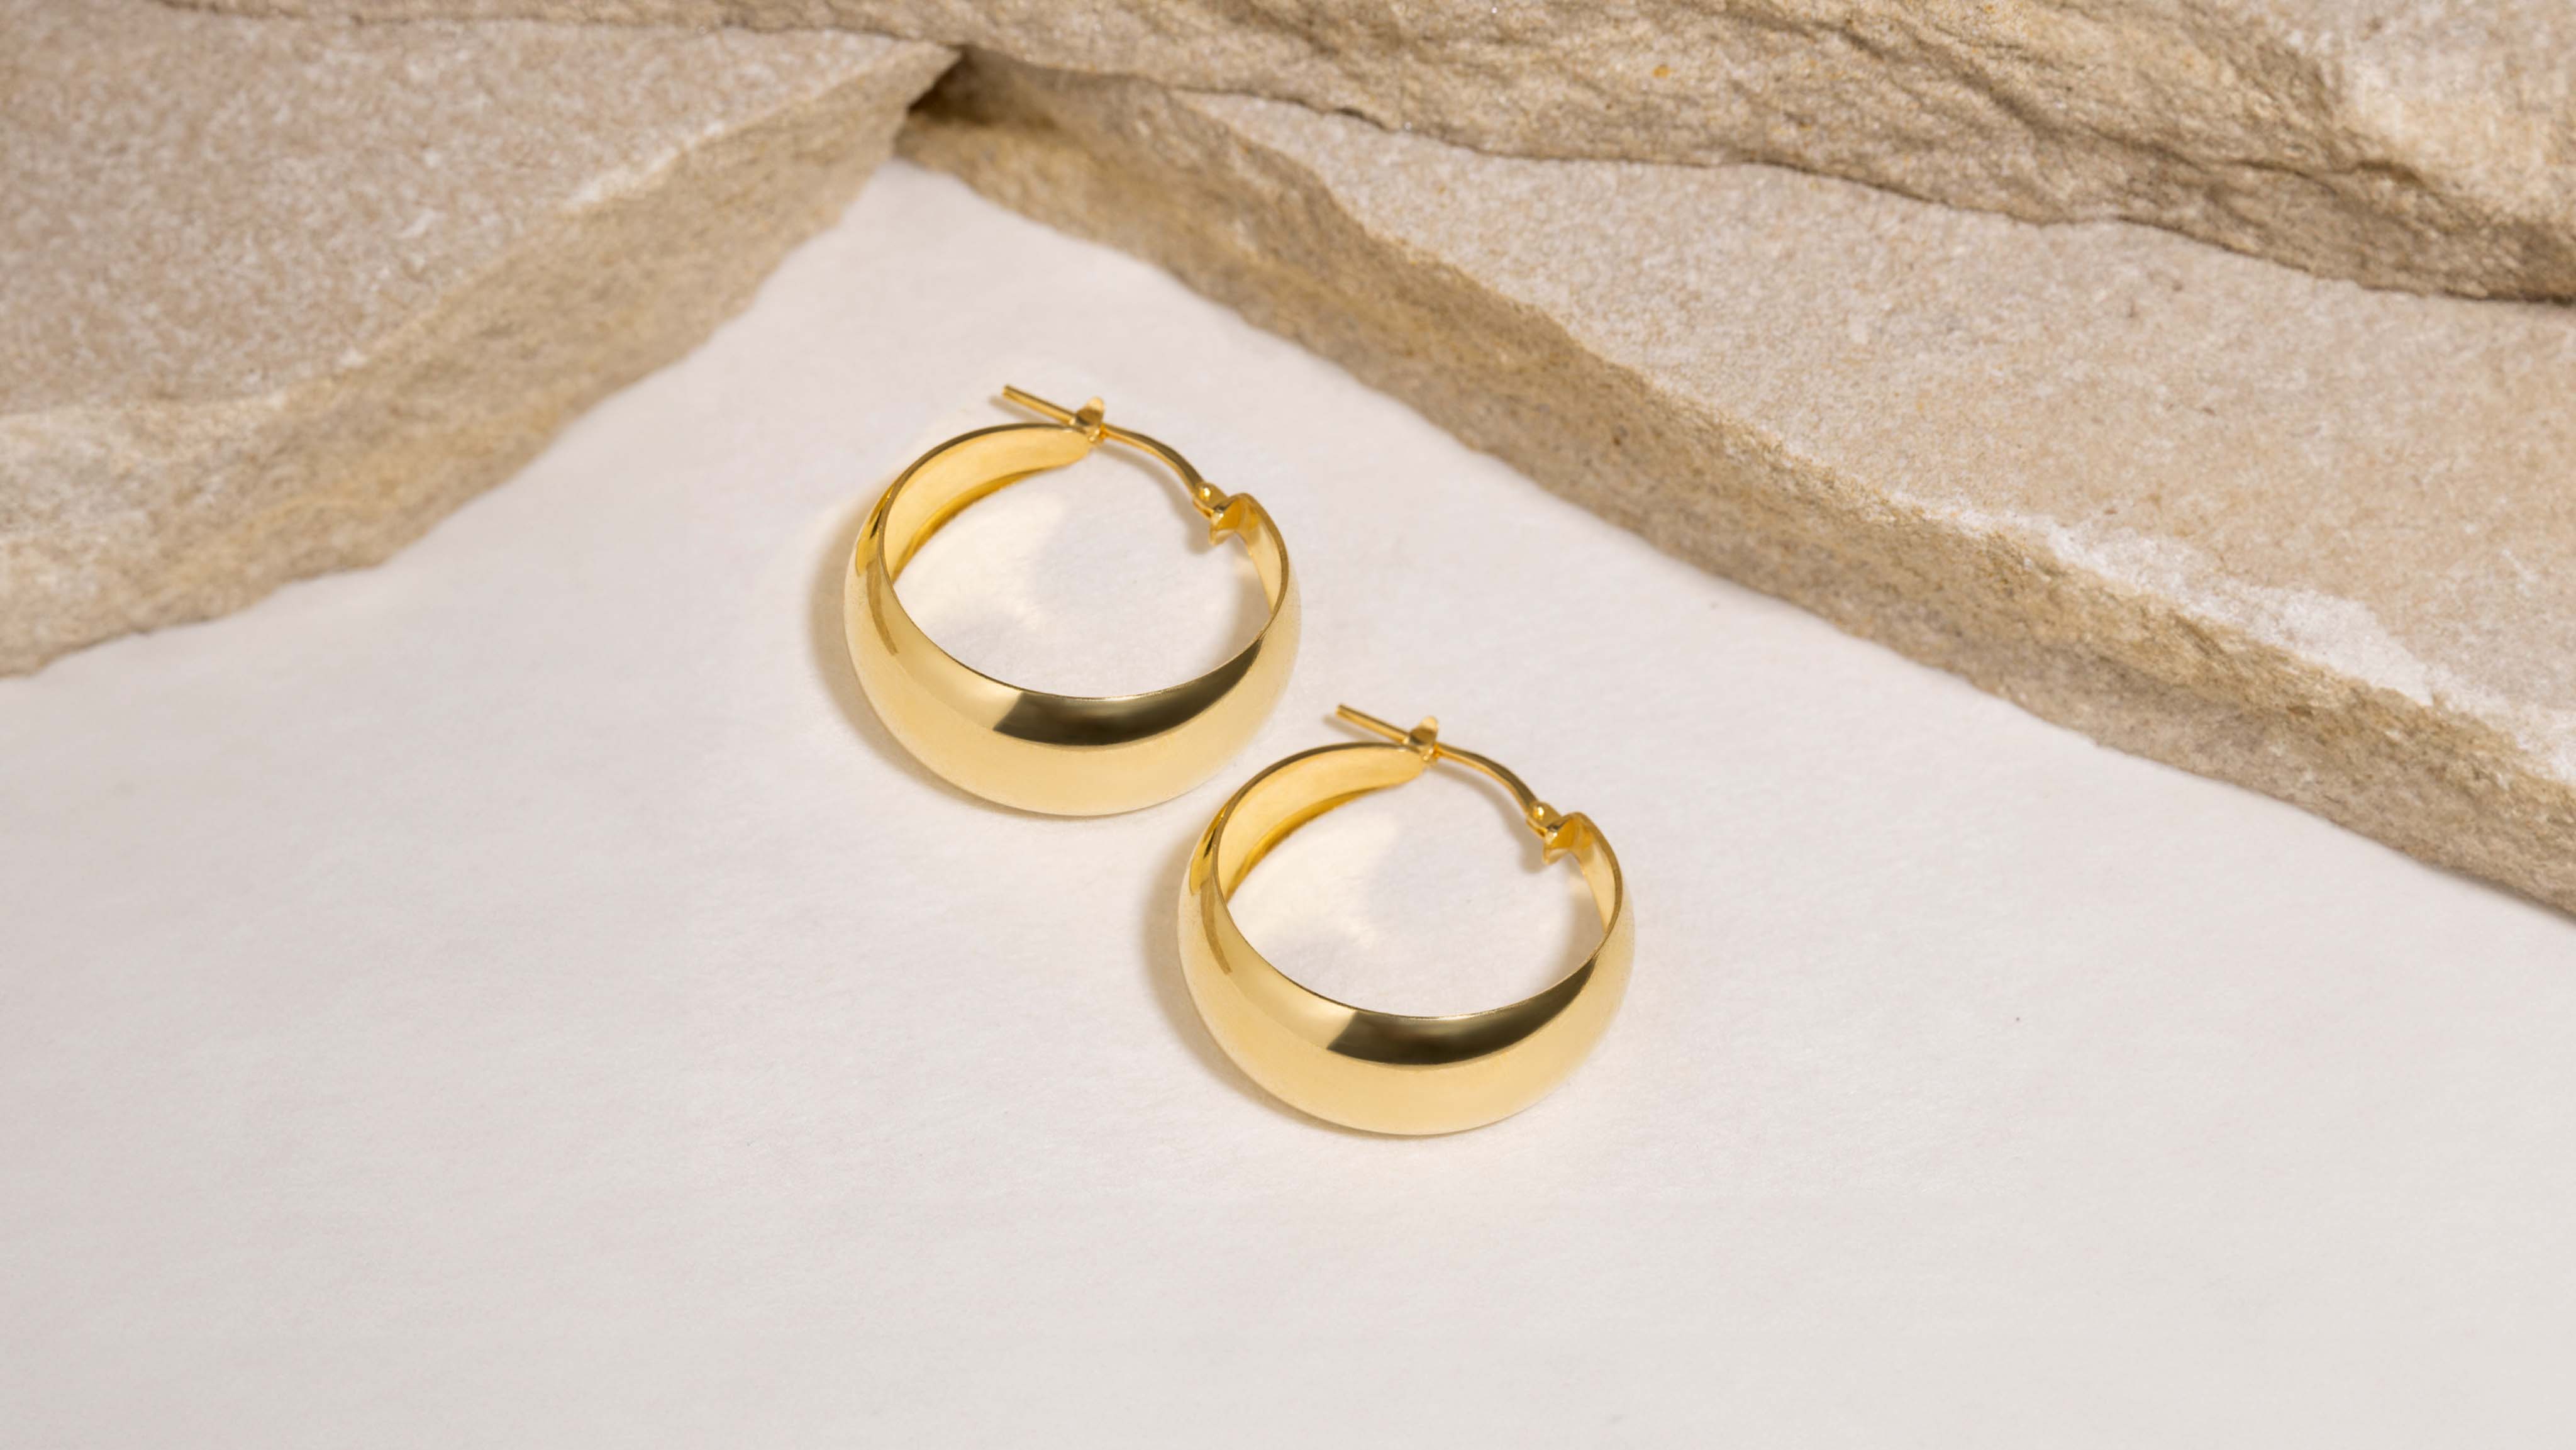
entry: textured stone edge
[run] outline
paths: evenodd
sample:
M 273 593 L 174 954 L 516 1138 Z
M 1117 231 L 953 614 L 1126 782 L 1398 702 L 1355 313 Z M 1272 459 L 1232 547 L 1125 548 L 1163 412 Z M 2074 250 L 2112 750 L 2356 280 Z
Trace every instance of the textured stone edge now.
M 1787 600 L 2111 746 L 2274 795 L 2409 853 L 2576 912 L 2576 793 L 2493 726 L 2360 681 L 2071 563 L 2031 528 L 1974 529 L 1928 516 L 1789 452 L 1756 425 L 1715 415 L 1581 349 L 1556 323 L 1393 239 L 1371 234 L 1297 161 L 1242 140 L 1184 92 L 1038 69 L 977 53 L 958 67 L 915 112 L 900 141 L 903 152 L 1038 220 L 1147 257 L 1261 325 L 1300 341 L 1560 494 L 1695 564 Z
M 438 306 L 371 344 L 360 365 L 259 396 L 202 402 L 56 409 L 0 417 L 0 499 L 19 469 L 71 477 L 85 500 L 134 498 L 145 475 L 187 481 L 145 506 L 69 519 L 23 517 L 0 524 L 0 675 L 27 672 L 64 653 L 126 633 L 214 617 L 247 606 L 294 579 L 382 561 L 466 501 L 518 471 L 582 410 L 688 351 L 746 304 L 788 250 L 830 224 L 889 153 L 904 110 L 955 58 L 943 48 L 905 42 L 880 65 L 616 182 L 587 204 L 556 214 Z
M 1441 86 L 1407 82 L 1400 58 L 1375 67 L 1293 20 L 1237 29 L 1245 62 L 1196 33 L 1214 22 L 1187 6 L 1095 16 L 1095 23 L 1022 36 L 966 7 L 897 0 L 164 0 L 237 13 L 359 16 L 378 19 L 525 17 L 589 22 L 851 28 L 1007 53 L 1026 63 L 1210 91 L 1263 94 L 1500 154 L 1707 164 L 1759 161 L 1853 179 L 1931 201 L 2045 222 L 2121 219 L 2167 228 L 2212 244 L 2373 287 L 2533 300 L 2576 300 L 2576 180 L 2542 181 L 2552 119 L 2509 108 L 2480 88 L 2501 86 L 2475 53 L 2433 52 L 2420 75 L 2393 78 L 2369 55 L 2327 56 L 2262 16 L 2142 7 L 2121 21 L 2021 0 L 1875 12 L 1761 7 L 1694 14 L 1597 77 L 1582 108 L 1507 105 L 1489 122 L 1464 121 L 1417 96 Z M 1665 83 L 1652 55 L 1681 51 L 1737 55 L 1781 89 L 1751 110 L 1715 103 L 1654 114 L 1634 94 Z M 2407 128 L 2443 113 L 2485 136 L 2497 154 L 2465 159 L 2441 138 Z

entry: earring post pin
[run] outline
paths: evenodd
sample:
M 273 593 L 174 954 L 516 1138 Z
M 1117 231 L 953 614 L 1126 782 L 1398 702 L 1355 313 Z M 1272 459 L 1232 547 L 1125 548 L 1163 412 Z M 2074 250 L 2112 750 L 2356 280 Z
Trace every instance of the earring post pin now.
M 1513 772 L 1485 755 L 1443 743 L 1438 737 L 1438 719 L 1429 716 L 1409 732 L 1348 705 L 1336 707 L 1337 717 L 1397 744 L 1408 746 L 1430 763 L 1445 759 L 1481 773 L 1505 788 L 1521 808 L 1526 823 L 1545 841 L 1563 824 L 1564 817 L 1540 798 Z

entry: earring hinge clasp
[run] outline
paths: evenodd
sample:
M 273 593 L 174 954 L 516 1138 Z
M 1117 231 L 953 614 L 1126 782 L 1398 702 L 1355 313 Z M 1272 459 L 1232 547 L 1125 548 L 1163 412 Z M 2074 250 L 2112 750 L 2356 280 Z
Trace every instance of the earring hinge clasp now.
M 1216 522 L 1232 498 L 1204 479 L 1188 461 L 1166 445 L 1146 435 L 1105 423 L 1103 400 L 1094 396 L 1079 409 L 1068 409 L 1007 384 L 1002 391 L 1006 400 L 1080 432 L 1093 446 L 1107 440 L 1150 454 L 1177 473 L 1193 506 L 1206 518 Z
M 1525 822 L 1544 842 L 1553 838 L 1566 818 L 1537 796 L 1515 773 L 1485 755 L 1443 743 L 1438 737 L 1438 723 L 1435 717 L 1426 717 L 1410 732 L 1344 704 L 1335 711 L 1341 719 L 1413 750 L 1427 762 L 1452 761 L 1485 775 L 1507 790 L 1522 809 Z

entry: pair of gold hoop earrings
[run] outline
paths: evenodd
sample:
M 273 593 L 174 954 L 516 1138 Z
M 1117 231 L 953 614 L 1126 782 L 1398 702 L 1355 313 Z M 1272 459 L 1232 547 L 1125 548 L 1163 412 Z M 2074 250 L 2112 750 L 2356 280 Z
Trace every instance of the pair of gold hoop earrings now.
M 1177 911 L 1184 979 L 1200 1015 L 1220 1047 L 1262 1087 L 1294 1107 L 1337 1124 L 1390 1134 L 1438 1134 L 1482 1126 L 1527 1108 L 1564 1080 L 1594 1047 L 1625 994 L 1633 952 L 1633 916 L 1616 855 L 1586 816 L 1558 814 L 1498 762 L 1442 742 L 1431 719 L 1408 732 L 1343 706 L 1341 716 L 1382 739 L 1316 747 L 1271 764 L 1233 793 L 1202 832 L 1184 875 Z M 1005 397 L 1050 421 L 981 428 L 931 448 L 890 485 L 864 521 L 844 586 L 845 627 L 852 664 L 874 709 L 903 747 L 950 783 L 997 803 L 1051 815 L 1105 815 L 1157 804 L 1202 783 L 1249 740 L 1286 688 L 1301 620 L 1295 577 L 1276 523 L 1255 499 L 1218 490 L 1173 448 L 1105 421 L 1100 399 L 1071 411 L 1008 387 Z M 1170 468 L 1217 540 L 1232 536 L 1249 551 L 1271 609 L 1265 627 L 1231 659 L 1198 678 L 1160 690 L 1115 697 L 1076 697 L 1016 688 L 950 657 L 908 615 L 894 589 L 903 568 L 943 525 L 973 503 L 1030 475 L 1076 463 L 1104 441 L 1126 445 Z M 1587 883 L 1604 930 L 1601 942 L 1578 967 L 1530 998 L 1485 1011 L 1439 1017 L 1384 1013 L 1343 1003 L 1306 988 L 1269 963 L 1235 926 L 1228 901 L 1266 854 L 1301 825 L 1356 798 L 1411 781 L 1442 759 L 1484 774 L 1511 794 L 1550 862 L 1570 855 Z

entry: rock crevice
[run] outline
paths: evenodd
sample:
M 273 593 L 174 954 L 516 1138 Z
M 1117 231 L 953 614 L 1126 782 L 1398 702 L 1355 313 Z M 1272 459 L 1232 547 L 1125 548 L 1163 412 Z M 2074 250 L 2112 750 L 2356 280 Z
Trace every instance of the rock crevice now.
M 1133 76 L 1175 88 L 1268 96 L 1503 155 L 1717 164 L 1756 160 L 1862 181 L 1924 199 L 2049 222 L 2115 218 L 2147 223 L 2312 271 L 2395 289 L 2520 298 L 2576 298 L 2576 10 L 2549 0 L 1683 0 L 1612 6 L 1581 0 L 1432 0 L 1395 9 L 1275 0 L 822 0 L 194 0 L 240 11 L 845 27 L 990 50 L 1044 68 Z

